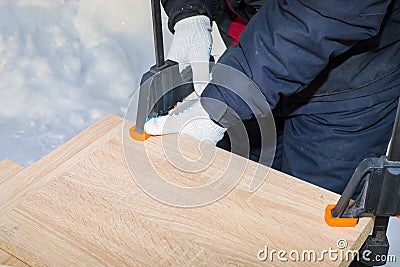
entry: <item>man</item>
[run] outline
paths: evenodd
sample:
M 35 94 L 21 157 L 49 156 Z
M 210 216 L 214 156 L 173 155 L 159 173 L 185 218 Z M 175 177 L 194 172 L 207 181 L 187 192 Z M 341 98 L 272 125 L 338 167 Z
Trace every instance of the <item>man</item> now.
M 400 91 L 400 0 L 267 0 L 263 1 L 239 0 L 189 0 L 163 0 L 163 5 L 169 17 L 169 29 L 175 33 L 168 58 L 181 64 L 192 63 L 194 77 L 202 77 L 202 70 L 193 63 L 197 61 L 207 61 L 210 54 L 211 40 L 211 21 L 215 21 L 228 48 L 218 61 L 232 67 L 248 76 L 258 85 L 274 113 L 277 127 L 278 139 L 276 155 L 273 167 L 282 171 L 338 193 L 342 192 L 356 167 L 365 157 L 384 155 L 389 141 Z M 145 127 L 147 132 L 154 135 L 175 132 L 191 117 L 208 114 L 212 120 L 202 120 L 186 132 L 199 140 L 198 132 L 205 131 L 211 143 L 223 146 L 224 140 L 220 141 L 226 128 L 234 126 L 231 118 L 239 116 L 245 123 L 250 137 L 252 134 L 254 115 L 247 105 L 233 92 L 218 85 L 210 84 L 205 88 L 196 85 L 196 93 L 202 96 L 201 101 L 178 115 L 151 120 Z M 230 106 L 223 115 L 203 98 L 213 98 Z M 257 133 L 252 143 L 252 159 L 257 159 Z M 166 119 L 171 119 L 172 128 L 163 128 Z

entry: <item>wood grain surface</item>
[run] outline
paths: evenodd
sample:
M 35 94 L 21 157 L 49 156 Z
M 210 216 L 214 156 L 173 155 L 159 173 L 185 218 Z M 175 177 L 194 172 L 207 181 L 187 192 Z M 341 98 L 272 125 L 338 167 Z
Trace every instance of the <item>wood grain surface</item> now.
M 7 179 L 13 179 L 14 176 L 18 173 L 23 170 L 23 167 L 7 159 L 0 161 L 0 186 L 1 188 L 3 182 Z M 0 266 L 2 265 L 20 267 L 24 267 L 28 266 L 27 264 L 20 260 L 16 257 L 5 251 L 1 249 L 0 250 Z
M 121 136 L 122 120 L 115 116 L 109 116 L 94 126 L 97 136 L 89 129 L 31 167 L 31 172 L 25 172 L 26 177 L 16 191 L 17 198 L 8 193 L 7 198 L 13 201 L 0 210 L 0 247 L 17 251 L 29 259 L 30 264 L 48 266 L 107 266 L 224 265 L 312 266 L 346 266 L 349 262 L 338 260 L 331 262 L 327 256 L 323 262 L 290 261 L 283 263 L 276 258 L 272 261 L 260 262 L 257 257 L 258 252 L 268 246 L 269 250 L 303 251 L 314 250 L 319 253 L 330 248 L 338 250 L 337 241 L 341 239 L 347 242 L 347 249 L 359 249 L 372 229 L 371 219 L 362 219 L 355 228 L 331 228 L 326 225 L 323 218 L 325 205 L 337 202 L 338 195 L 328 191 L 208 145 L 202 145 L 200 153 L 198 142 L 182 135 L 177 146 L 168 141 L 168 137 L 151 137 L 145 144 L 126 139 L 124 148 L 129 160 L 134 160 L 132 175 L 147 175 L 151 167 L 164 178 L 180 186 L 199 186 L 211 183 L 226 172 L 230 162 L 237 162 L 228 171 L 243 178 L 234 189 L 218 201 L 198 208 L 181 208 L 163 204 L 146 194 L 135 182 L 127 167 L 124 156 Z M 267 179 L 256 193 L 249 193 L 248 187 L 258 169 L 268 173 Z M 186 166 L 191 166 L 196 159 L 199 166 L 203 164 L 207 167 L 196 173 L 178 169 L 176 164 L 184 164 L 180 152 L 187 161 Z M 207 155 L 212 155 L 211 161 Z
M 5 180 L 0 188 L 0 209 L 3 214 L 27 193 L 53 179 L 65 169 L 73 166 L 78 161 L 95 150 L 106 142 L 120 133 L 122 119 L 114 115 L 109 115 L 74 138 L 28 168 L 18 173 L 13 180 Z
M 0 161 L 0 185 L 8 179 L 11 178 L 18 173 L 24 169 L 23 167 L 17 164 L 10 160 L 6 159 Z

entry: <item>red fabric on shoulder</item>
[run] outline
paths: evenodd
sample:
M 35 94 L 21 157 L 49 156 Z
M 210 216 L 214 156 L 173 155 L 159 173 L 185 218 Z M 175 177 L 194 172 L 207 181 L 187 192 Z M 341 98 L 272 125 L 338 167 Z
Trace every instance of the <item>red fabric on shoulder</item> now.
M 247 24 L 243 19 L 236 15 L 233 21 L 231 21 L 229 29 L 228 34 L 233 40 L 232 41 L 232 45 L 238 44 L 239 43 L 239 39 L 241 34 L 245 28 Z M 227 7 L 234 13 L 234 11 L 230 4 L 229 5 L 229 1 L 228 0 L 225 2 Z
M 240 43 L 239 42 L 239 38 L 241 34 L 245 28 L 247 24 L 243 21 L 240 17 L 236 16 L 235 20 L 231 22 L 230 28 L 228 33 L 231 38 L 232 36 L 233 42 L 232 40 L 232 45 Z

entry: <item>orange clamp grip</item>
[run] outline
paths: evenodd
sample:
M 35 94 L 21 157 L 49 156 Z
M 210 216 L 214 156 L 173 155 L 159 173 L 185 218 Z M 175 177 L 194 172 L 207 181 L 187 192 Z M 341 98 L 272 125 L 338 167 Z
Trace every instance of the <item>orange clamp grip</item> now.
M 135 131 L 136 125 L 135 125 L 131 127 L 129 131 L 131 138 L 138 141 L 144 141 L 148 139 L 151 135 L 144 132 L 143 134 L 139 133 Z
M 396 217 L 400 219 L 400 215 L 399 213 Z
M 325 220 L 328 225 L 334 227 L 354 227 L 356 226 L 358 222 L 358 218 L 336 218 L 332 217 L 332 215 L 331 210 L 337 205 L 332 204 L 327 206 L 325 210 Z

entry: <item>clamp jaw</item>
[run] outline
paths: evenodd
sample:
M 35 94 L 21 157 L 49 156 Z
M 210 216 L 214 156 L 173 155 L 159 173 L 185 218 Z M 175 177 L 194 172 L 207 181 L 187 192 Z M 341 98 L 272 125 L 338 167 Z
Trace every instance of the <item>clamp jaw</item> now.
M 141 81 L 141 85 L 139 93 L 139 98 L 136 123 L 130 130 L 130 134 L 132 138 L 138 141 L 144 141 L 151 136 L 144 131 L 144 126 L 147 118 L 149 118 L 166 115 L 175 105 L 194 91 L 194 87 L 191 81 L 191 71 L 189 66 L 181 73 L 179 73 L 178 63 L 167 59 L 162 67 L 153 66 L 148 72 L 144 74 Z
M 181 101 L 193 92 L 194 88 L 192 76 L 192 70 L 190 66 L 187 67 L 180 73 L 178 63 L 171 60 L 165 60 L 164 55 L 163 35 L 162 31 L 161 12 L 160 0 L 151 0 L 154 44 L 155 52 L 156 64 L 150 68 L 150 70 L 144 74 L 141 80 L 140 86 L 138 107 L 136 120 L 136 124 L 131 127 L 129 131 L 132 138 L 138 141 L 144 141 L 151 136 L 144 131 L 144 126 L 147 119 L 160 116 L 167 115 L 170 110 L 176 107 L 177 103 Z M 212 68 L 214 60 L 213 56 L 210 56 L 210 69 Z
M 136 124 L 130 128 L 130 134 L 133 139 L 139 141 L 144 141 L 151 136 L 144 131 L 144 125 L 148 118 L 152 118 L 167 115 L 170 110 L 176 107 L 177 103 L 181 101 L 195 91 L 194 88 L 192 76 L 192 70 L 190 66 L 186 67 L 180 73 L 178 63 L 167 59 L 161 67 L 154 66 L 147 72 L 142 77 L 139 94 L 138 107 L 136 119 Z M 210 55 L 209 62 L 209 72 L 214 65 L 214 57 Z
M 170 60 L 165 61 L 164 56 L 164 50 L 162 26 L 160 0 L 151 0 L 153 28 L 153 33 L 156 63 L 148 72 L 143 75 L 139 95 L 139 101 L 137 114 L 136 125 L 130 128 L 130 134 L 133 139 L 139 141 L 143 141 L 151 136 L 144 131 L 144 125 L 147 118 L 165 115 L 173 108 L 176 103 L 180 101 L 194 91 L 193 83 L 184 83 L 189 81 L 188 77 L 191 72 L 190 70 L 184 71 L 183 77 L 179 72 L 178 63 Z
M 391 143 L 389 149 L 388 156 L 382 156 L 379 158 L 367 158 L 360 163 L 350 180 L 336 205 L 328 205 L 325 211 L 325 220 L 328 225 L 336 227 L 355 227 L 360 217 L 375 217 L 373 233 L 370 235 L 361 249 L 361 251 L 368 250 L 372 252 L 370 256 L 381 255 L 388 255 L 389 243 L 386 235 L 389 219 L 392 215 L 400 218 L 400 101 L 393 130 Z M 379 266 L 384 265 L 386 261 L 365 262 L 361 259 L 364 266 Z M 351 197 L 359 186 L 362 186 L 362 191 L 356 200 L 351 203 Z

